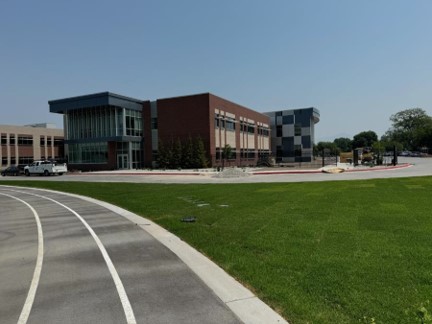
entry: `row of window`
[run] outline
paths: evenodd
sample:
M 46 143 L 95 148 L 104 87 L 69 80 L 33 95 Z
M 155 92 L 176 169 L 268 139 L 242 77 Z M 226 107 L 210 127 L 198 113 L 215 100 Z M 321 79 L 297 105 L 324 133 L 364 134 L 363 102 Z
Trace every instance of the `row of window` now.
M 220 116 L 219 114 L 215 114 L 215 127 L 218 128 L 225 129 L 229 131 L 235 131 L 236 127 L 236 124 L 234 119 L 233 118 Z
M 239 151 L 235 151 L 231 152 L 231 156 L 227 159 L 230 160 L 236 160 L 237 158 L 242 159 L 253 159 L 257 156 L 259 157 L 268 155 L 270 152 L 267 150 L 257 151 L 253 149 L 242 149 Z M 216 151 L 216 160 L 221 160 L 222 158 L 222 149 L 217 148 Z
M 69 153 L 68 162 L 71 163 L 83 164 L 104 163 L 108 163 L 108 146 L 107 142 L 98 142 L 96 143 L 91 143 L 69 144 Z M 121 155 L 125 155 L 132 159 L 132 168 L 139 168 L 142 163 L 142 150 L 140 142 L 117 142 L 117 147 L 116 152 L 117 156 Z M 131 150 L 131 156 L 129 156 L 129 150 Z
M 100 143 L 89 143 L 73 144 L 69 144 L 69 152 L 68 163 L 107 163 L 108 159 L 108 145 L 105 141 Z
M 15 145 L 16 143 L 21 146 L 32 146 L 33 144 L 33 137 L 29 135 L 18 136 L 17 140 L 16 141 L 15 135 L 10 134 L 9 139 L 9 143 L 8 140 L 7 135 L 2 134 L 4 135 L 1 135 L 1 145 Z M 62 146 L 64 142 L 65 141 L 61 138 L 54 138 L 53 142 L 51 137 L 48 137 L 46 141 L 44 136 L 40 136 L 40 146 L 44 146 L 46 145 L 50 146 L 54 143 L 54 147 Z
M 240 131 L 245 133 L 254 134 L 255 132 L 255 125 L 253 124 L 248 123 L 241 121 L 240 124 Z
M 217 114 L 215 114 L 215 127 L 218 128 L 225 129 L 229 131 L 235 131 L 236 127 L 236 123 L 234 119 L 227 117 L 222 117 Z M 252 134 L 256 133 L 255 132 L 256 125 L 242 121 L 240 123 L 240 132 Z M 258 135 L 267 136 L 269 136 L 269 130 L 267 127 L 259 126 L 258 129 Z
M 91 109 L 78 109 L 67 112 L 67 119 L 68 139 L 81 139 L 102 137 L 127 136 L 143 136 L 142 113 L 136 110 L 124 109 L 120 107 L 108 106 L 102 106 L 100 107 L 94 107 Z
M 269 128 L 261 126 L 258 126 L 258 134 L 262 136 L 269 136 L 270 131 Z

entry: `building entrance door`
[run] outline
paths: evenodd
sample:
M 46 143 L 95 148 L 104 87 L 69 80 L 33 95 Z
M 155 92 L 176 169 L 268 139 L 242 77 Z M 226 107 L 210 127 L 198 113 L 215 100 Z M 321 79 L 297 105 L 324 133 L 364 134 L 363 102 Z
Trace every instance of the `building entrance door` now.
M 118 154 L 117 157 L 117 165 L 118 169 L 129 169 L 128 156 L 127 154 Z

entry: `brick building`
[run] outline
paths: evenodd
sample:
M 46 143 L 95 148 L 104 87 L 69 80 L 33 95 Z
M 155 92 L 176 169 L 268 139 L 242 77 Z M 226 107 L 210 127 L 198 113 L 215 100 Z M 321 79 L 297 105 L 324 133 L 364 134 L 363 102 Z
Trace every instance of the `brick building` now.
M 108 92 L 50 101 L 50 112 L 64 114 L 64 125 L 66 159 L 71 167 L 83 170 L 126 169 L 155 166 L 159 143 L 198 137 L 202 139 L 210 166 L 218 166 L 222 164 L 221 151 L 225 145 L 230 145 L 233 152 L 231 160 L 227 161 L 227 165 L 255 165 L 261 156 L 270 154 L 270 117 L 208 93 L 147 101 L 122 96 Z
M 1 163 L 1 167 L 7 167 L 13 165 L 24 165 L 29 164 L 35 160 L 54 159 L 62 159 L 64 155 L 64 134 L 62 129 L 58 129 L 50 124 L 33 124 L 35 125 L 22 126 L 0 125 L 1 143 L 0 157 Z

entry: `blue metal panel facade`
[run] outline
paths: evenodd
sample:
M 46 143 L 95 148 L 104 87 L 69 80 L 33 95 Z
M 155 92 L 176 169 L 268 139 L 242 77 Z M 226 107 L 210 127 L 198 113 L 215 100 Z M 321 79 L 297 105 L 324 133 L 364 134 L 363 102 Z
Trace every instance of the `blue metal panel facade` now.
M 281 163 L 300 162 L 311 162 L 313 158 L 314 130 L 314 125 L 319 121 L 320 115 L 318 109 L 312 107 L 306 108 L 276 111 L 264 113 L 271 118 L 272 136 L 271 142 L 272 144 L 272 151 L 276 156 L 276 161 Z

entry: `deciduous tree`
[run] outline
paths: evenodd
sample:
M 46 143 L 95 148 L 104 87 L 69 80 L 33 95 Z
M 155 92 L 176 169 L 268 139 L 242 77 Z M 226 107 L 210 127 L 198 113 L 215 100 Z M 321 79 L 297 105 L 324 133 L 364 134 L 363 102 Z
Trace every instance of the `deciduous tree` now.
M 373 131 L 369 130 L 370 131 L 364 131 L 357 134 L 353 137 L 352 146 L 353 149 L 358 148 L 367 147 L 371 147 L 373 143 L 377 141 L 379 139 L 378 138 L 377 134 Z

